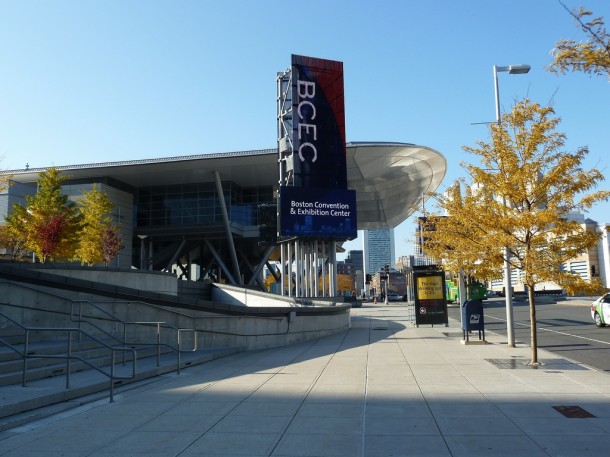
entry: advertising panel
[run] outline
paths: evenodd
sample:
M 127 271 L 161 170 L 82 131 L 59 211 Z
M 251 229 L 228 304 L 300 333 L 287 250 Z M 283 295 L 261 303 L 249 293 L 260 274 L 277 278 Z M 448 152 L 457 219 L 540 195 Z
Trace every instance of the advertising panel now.
M 316 238 L 352 239 L 357 237 L 356 198 L 355 191 L 339 189 L 316 189 L 282 186 L 280 190 L 280 236 L 290 237 L 294 236 Z
M 342 62 L 321 59 L 296 55 L 292 55 L 292 106 L 293 130 L 292 134 L 293 148 L 294 186 L 330 189 L 347 189 L 344 99 L 343 68 Z
M 415 309 L 416 325 L 425 324 L 441 324 L 448 325 L 448 318 L 446 298 L 445 279 L 444 272 L 440 271 L 414 271 L 413 273 L 415 300 Z

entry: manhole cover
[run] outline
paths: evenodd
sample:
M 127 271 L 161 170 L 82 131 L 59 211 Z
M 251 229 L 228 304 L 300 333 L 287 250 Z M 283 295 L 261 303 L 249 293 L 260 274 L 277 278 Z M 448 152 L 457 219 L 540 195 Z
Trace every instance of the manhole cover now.
M 563 415 L 568 418 L 592 418 L 597 417 L 582 408 L 578 406 L 554 406 L 552 407 Z

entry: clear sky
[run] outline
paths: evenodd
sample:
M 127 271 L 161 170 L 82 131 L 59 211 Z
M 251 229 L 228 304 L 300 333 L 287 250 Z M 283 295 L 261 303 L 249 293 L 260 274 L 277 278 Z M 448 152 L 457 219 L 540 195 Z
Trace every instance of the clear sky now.
M 502 110 L 510 110 L 515 101 L 527 97 L 542 104 L 552 103 L 562 121 L 558 129 L 568 135 L 567 151 L 588 145 L 590 152 L 585 167 L 610 173 L 610 84 L 607 78 L 572 73 L 558 76 L 546 71 L 554 43 L 562 38 L 586 39 L 557 0 L 369 0 L 314 0 L 304 1 L 246 0 L 87 0 L 0 0 L 0 168 L 11 169 L 65 165 L 271 148 L 276 147 L 276 73 L 288 69 L 291 53 L 336 60 L 344 62 L 347 141 L 394 141 L 424 145 L 444 154 L 449 167 L 440 191 L 465 174 L 460 162 L 477 162 L 475 157 L 464 154 L 461 148 L 489 138 L 487 126 L 475 123 L 495 120 L 493 66 L 525 63 L 533 67 L 528 75 L 498 74 Z M 414 225 L 412 216 L 396 228 L 396 256 L 411 253 Z M 610 29 L 610 2 L 606 0 L 562 0 L 571 9 L 583 5 L 604 18 Z M 610 222 L 610 204 L 600 204 L 586 215 L 599 222 Z M 361 241 L 347 242 L 346 249 L 360 249 Z

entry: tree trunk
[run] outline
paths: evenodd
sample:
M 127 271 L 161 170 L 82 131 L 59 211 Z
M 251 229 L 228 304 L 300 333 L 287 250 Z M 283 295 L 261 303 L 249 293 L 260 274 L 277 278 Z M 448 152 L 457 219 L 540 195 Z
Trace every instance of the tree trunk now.
M 531 368 L 537 368 L 538 364 L 537 341 L 536 311 L 535 306 L 534 291 L 534 287 L 528 287 L 528 296 L 530 311 L 531 337 Z

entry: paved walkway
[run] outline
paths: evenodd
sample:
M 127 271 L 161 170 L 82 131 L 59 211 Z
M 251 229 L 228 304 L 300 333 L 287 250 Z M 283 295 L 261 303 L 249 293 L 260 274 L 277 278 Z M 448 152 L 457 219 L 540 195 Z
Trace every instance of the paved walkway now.
M 405 306 L 365 304 L 363 308 L 353 310 L 353 326 L 348 332 L 282 348 L 240 353 L 184 370 L 181 375 L 164 375 L 154 382 L 116 394 L 115 402 L 98 401 L 32 424 L 0 433 L 0 457 L 64 456 L 124 457 L 129 456 L 331 456 L 435 456 L 529 456 L 609 456 L 610 414 L 610 376 L 540 350 L 539 357 L 546 364 L 537 370 L 525 367 L 531 351 L 526 346 L 510 350 L 500 337 L 487 333 L 488 345 L 462 345 L 459 324 L 452 320 L 449 326 L 415 327 L 409 323 Z M 553 407 L 581 407 L 585 412 L 570 408 L 571 413 L 589 413 L 595 417 L 569 418 Z

